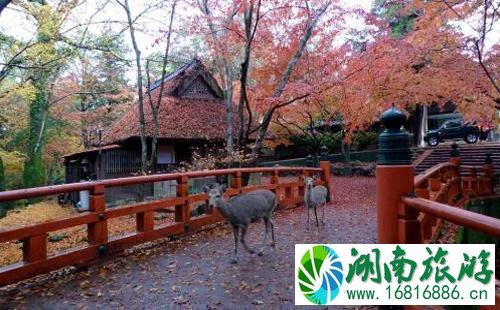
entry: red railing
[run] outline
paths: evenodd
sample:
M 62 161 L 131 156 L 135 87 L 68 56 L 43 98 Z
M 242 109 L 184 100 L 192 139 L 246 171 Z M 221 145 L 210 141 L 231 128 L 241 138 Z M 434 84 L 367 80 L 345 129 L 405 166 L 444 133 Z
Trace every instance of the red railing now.
M 86 264 L 98 259 L 124 250 L 138 244 L 169 236 L 184 234 L 221 221 L 221 216 L 215 209 L 212 213 L 190 218 L 191 210 L 195 203 L 206 201 L 207 197 L 204 193 L 188 194 L 188 180 L 213 176 L 231 176 L 231 183 L 225 194 L 229 196 L 262 188 L 269 189 L 277 193 L 280 206 L 295 205 L 303 201 L 304 187 L 303 177 L 315 174 L 321 175 L 318 184 L 325 184 L 331 193 L 330 182 L 330 162 L 320 162 L 320 168 L 294 167 L 251 168 L 217 170 L 142 176 L 62 185 L 0 192 L 0 202 L 47 196 L 79 191 L 90 191 L 90 206 L 89 211 L 70 217 L 3 231 L 0 231 L 0 243 L 15 241 L 22 241 L 23 261 L 0 268 L 0 287 L 9 284 L 67 266 Z M 159 182 L 177 180 L 177 193 L 175 197 L 166 198 L 108 209 L 105 205 L 105 189 L 107 188 Z M 48 256 L 47 245 L 47 233 L 86 224 L 88 243 L 82 247 L 75 248 Z M 129 215 L 136 215 L 136 232 L 110 239 L 108 232 L 108 220 Z M 174 207 L 175 218 L 172 223 L 156 225 L 154 221 L 155 211 Z M 262 173 L 270 176 L 269 183 L 242 186 L 243 174 Z
M 382 243 L 426 243 L 434 241 L 438 236 L 442 222 L 446 221 L 496 237 L 500 239 L 500 219 L 465 210 L 460 207 L 471 198 L 485 196 L 490 196 L 494 195 L 493 178 L 493 165 L 487 156 L 484 166 L 461 166 L 459 157 L 452 157 L 449 162 L 438 164 L 420 175 L 413 177 L 413 165 L 388 166 L 378 165 L 377 170 L 377 199 L 378 241 Z M 496 293 L 495 298 L 496 305 L 500 304 L 500 294 Z M 489 306 L 481 306 L 481 309 L 496 309 Z M 498 279 L 496 286 L 500 286 Z M 419 307 L 412 307 L 416 309 L 422 309 Z M 394 183 L 395 178 L 398 182 Z
M 400 209 L 399 217 L 403 220 L 402 223 L 407 223 L 408 219 L 408 213 L 405 209 L 405 203 L 411 200 L 414 209 L 419 209 L 420 213 L 409 213 L 417 217 L 418 224 L 419 238 L 416 238 L 416 228 L 413 226 L 412 240 L 426 243 L 435 241 L 438 236 L 444 219 L 453 222 L 446 216 L 448 211 L 445 211 L 438 216 L 432 212 L 423 211 L 428 209 L 424 207 L 434 203 L 434 208 L 438 209 L 443 206 L 460 206 L 466 201 L 473 197 L 487 196 L 492 194 L 492 165 L 486 164 L 483 166 L 472 166 L 460 165 L 456 157 L 449 162 L 444 162 L 433 167 L 414 178 L 415 195 L 419 198 L 405 197 L 402 201 L 403 205 Z M 422 204 L 421 208 L 414 207 L 418 202 Z M 463 213 L 464 216 L 470 216 L 472 212 Z M 465 171 L 463 170 L 469 170 L 467 176 L 463 176 Z M 465 211 L 455 208 L 452 210 L 460 210 L 457 212 Z M 450 207 L 445 210 L 451 210 Z
M 442 163 L 432 168 L 421 175 L 415 177 L 415 197 L 402 196 L 398 210 L 398 243 L 427 243 L 435 240 L 438 236 L 441 225 L 444 220 L 500 239 L 500 219 L 465 210 L 458 207 L 471 198 L 476 197 L 493 195 L 493 164 L 487 163 L 483 166 L 460 166 L 456 157 L 451 163 Z M 470 174 L 466 176 L 460 176 L 460 169 L 470 169 Z M 500 294 L 496 293 L 495 302 L 497 306 L 500 302 Z M 481 309 L 497 309 L 493 306 L 481 306 Z M 497 279 L 497 287 L 500 285 Z

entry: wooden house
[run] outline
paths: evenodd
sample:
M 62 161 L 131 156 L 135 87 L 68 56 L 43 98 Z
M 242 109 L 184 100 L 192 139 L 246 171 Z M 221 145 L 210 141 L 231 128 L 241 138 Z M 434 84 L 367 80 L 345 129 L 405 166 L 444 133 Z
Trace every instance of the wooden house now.
M 222 91 L 214 78 L 199 60 L 194 59 L 165 77 L 163 97 L 159 109 L 159 133 L 157 147 L 157 172 L 169 172 L 181 162 L 190 160 L 193 148 L 203 148 L 208 145 L 223 145 L 226 127 L 226 117 Z M 115 178 L 132 175 L 140 170 L 141 162 L 141 147 L 138 109 L 135 105 L 110 127 L 103 132 L 103 145 L 77 153 L 66 155 L 64 159 L 66 171 L 66 183 L 78 182 L 82 180 Z M 151 151 L 151 139 L 153 132 L 153 126 L 151 109 L 149 103 L 145 97 L 144 109 L 146 122 L 146 133 L 148 145 L 148 157 Z M 153 99 L 158 95 L 161 81 L 156 81 L 151 87 L 151 92 Z M 122 198 L 120 193 L 112 194 L 107 193 L 106 197 L 111 200 Z

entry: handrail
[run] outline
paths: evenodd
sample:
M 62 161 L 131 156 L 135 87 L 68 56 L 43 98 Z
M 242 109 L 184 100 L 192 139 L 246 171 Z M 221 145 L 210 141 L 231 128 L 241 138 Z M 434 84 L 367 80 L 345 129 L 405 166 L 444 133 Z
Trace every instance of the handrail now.
M 437 174 L 439 173 L 446 168 L 457 168 L 455 167 L 457 166 L 452 163 L 448 162 L 444 162 L 434 166 L 425 171 L 421 174 L 415 176 L 414 181 L 414 186 L 417 188 L 422 186 L 425 181 L 429 178 L 433 177 Z
M 196 203 L 206 201 L 207 197 L 205 193 L 190 194 L 188 190 L 189 179 L 211 176 L 227 175 L 233 177 L 225 194 L 231 196 L 258 189 L 268 189 L 276 193 L 278 202 L 282 207 L 295 206 L 303 201 L 304 191 L 303 178 L 318 173 L 321 178 L 315 183 L 326 185 L 331 194 L 330 173 L 330 162 L 322 161 L 319 168 L 303 167 L 274 167 L 240 168 L 140 176 L 43 187 L 10 191 L 0 193 L 0 202 L 85 190 L 90 191 L 88 212 L 72 216 L 0 231 L 0 243 L 20 240 L 23 248 L 23 262 L 0 267 L 0 286 L 6 285 L 66 266 L 91 262 L 105 255 L 111 255 L 141 243 L 189 232 L 194 232 L 203 227 L 220 222 L 223 218 L 216 209 L 201 215 L 191 215 L 192 208 Z M 173 197 L 162 198 L 108 209 L 105 205 L 106 188 L 146 183 L 160 182 L 167 180 L 176 180 L 177 194 Z M 49 232 L 81 225 L 87 225 L 87 244 L 83 247 L 76 247 L 64 252 L 48 255 L 47 237 Z M 119 217 L 131 215 L 136 217 L 136 227 L 135 232 L 111 238 L 108 232 L 108 220 Z M 243 185 L 242 175 L 248 173 L 270 173 L 270 182 L 254 185 Z M 154 213 L 163 209 L 174 210 L 174 218 L 172 222 L 155 224 Z M 295 172 L 295 180 L 279 180 L 282 172 Z
M 461 165 L 460 167 L 464 169 L 475 169 L 480 170 L 484 168 L 484 166 L 480 165 Z
M 90 190 L 98 185 L 102 185 L 106 187 L 115 187 L 157 182 L 180 179 L 182 177 L 194 178 L 223 175 L 239 173 L 246 173 L 297 172 L 303 171 L 314 172 L 321 172 L 322 168 L 298 167 L 259 167 L 257 168 L 240 168 L 224 169 L 205 171 L 197 171 L 178 173 L 158 174 L 152 175 L 128 177 L 102 180 L 98 181 L 75 183 L 43 187 L 15 190 L 0 192 L 0 202 L 44 196 L 54 195 L 62 193 Z
M 496 238 L 500 238 L 500 219 L 498 219 L 473 212 L 454 207 L 422 198 L 412 197 L 402 197 L 402 202 L 411 207 L 423 213 L 447 220 L 448 221 L 463 226 L 474 229 L 487 234 L 495 236 Z

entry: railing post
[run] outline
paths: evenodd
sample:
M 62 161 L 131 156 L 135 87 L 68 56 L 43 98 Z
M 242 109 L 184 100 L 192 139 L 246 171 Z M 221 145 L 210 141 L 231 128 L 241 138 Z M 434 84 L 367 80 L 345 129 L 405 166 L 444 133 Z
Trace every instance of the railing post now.
M 24 262 L 29 263 L 40 260 L 47 259 L 47 234 L 43 232 L 43 234 L 35 236 L 31 236 L 23 240 L 23 258 Z
M 320 167 L 322 170 L 322 179 L 324 183 L 325 181 L 325 185 L 327 188 L 328 192 L 327 201 L 329 202 L 331 198 L 331 184 L 330 180 L 331 172 L 330 162 L 328 161 L 321 161 L 320 163 Z
M 136 228 L 138 232 L 143 232 L 150 231 L 154 229 L 154 211 L 144 211 L 146 212 L 137 213 L 136 216 Z
M 306 170 L 302 170 L 300 175 L 299 178 L 298 192 L 298 196 L 303 199 L 305 194 L 305 177 L 306 179 L 309 175 L 309 172 Z
M 457 144 L 454 142 L 451 146 L 450 158 L 449 162 L 456 166 L 453 172 L 453 176 L 452 176 L 455 180 L 451 186 L 453 187 L 451 191 L 452 195 L 451 199 L 456 199 L 457 195 L 462 193 L 461 169 L 460 167 L 461 161 L 459 149 Z
M 90 195 L 90 202 L 89 211 L 94 212 L 99 214 L 99 221 L 97 222 L 88 224 L 88 240 L 89 244 L 96 245 L 100 245 L 104 246 L 108 241 L 108 235 L 107 220 L 105 214 L 105 197 L 104 195 L 105 189 L 104 185 L 98 184 L 92 188 Z M 104 247 L 102 249 L 106 250 Z
M 485 162 L 483 168 L 484 169 L 485 185 L 486 194 L 491 195 L 495 194 L 494 193 L 493 171 L 494 169 L 493 160 L 491 156 L 491 153 L 487 152 L 486 155 Z
M 241 171 L 237 171 L 234 175 L 231 181 L 231 188 L 236 189 L 238 193 L 241 193 L 242 185 L 242 175 Z
M 399 229 L 403 232 L 409 232 L 409 230 L 399 227 L 398 214 L 398 208 L 402 196 L 407 195 L 413 192 L 414 182 L 414 171 L 411 162 L 411 150 L 409 144 L 409 134 L 401 128 L 406 120 L 405 114 L 393 107 L 381 114 L 381 121 L 385 128 L 384 132 L 379 137 L 378 163 L 376 169 L 376 191 L 378 238 L 378 243 L 397 243 L 400 238 L 410 239 L 397 233 Z
M 190 218 L 190 214 L 188 198 L 188 176 L 182 176 L 177 179 L 178 184 L 177 185 L 177 197 L 182 197 L 184 202 L 180 205 L 175 206 L 175 222 L 183 222 L 187 229 L 189 222 Z
M 273 173 L 271 177 L 270 183 L 274 185 L 275 187 L 274 191 L 272 188 L 271 191 L 273 191 L 275 193 L 278 204 L 281 202 L 280 188 L 279 185 L 279 173 L 277 170 L 273 170 Z
M 399 203 L 398 216 L 399 217 L 398 224 L 398 242 L 406 244 L 417 244 L 422 242 L 421 237 L 420 223 L 418 219 L 419 211 L 411 208 L 401 202 Z
M 460 153 L 458 147 L 458 146 L 455 142 L 451 145 L 450 158 L 449 162 L 455 165 L 458 166 L 460 165 Z

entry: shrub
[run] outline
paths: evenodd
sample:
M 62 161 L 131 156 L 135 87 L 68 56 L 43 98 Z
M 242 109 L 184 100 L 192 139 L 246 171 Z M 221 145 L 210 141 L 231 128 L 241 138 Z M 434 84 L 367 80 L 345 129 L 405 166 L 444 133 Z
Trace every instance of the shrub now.
M 357 151 L 372 150 L 377 148 L 378 137 L 378 133 L 369 131 L 367 132 L 363 131 L 359 131 L 355 133 L 353 137 L 353 141 L 351 149 L 353 151 Z

